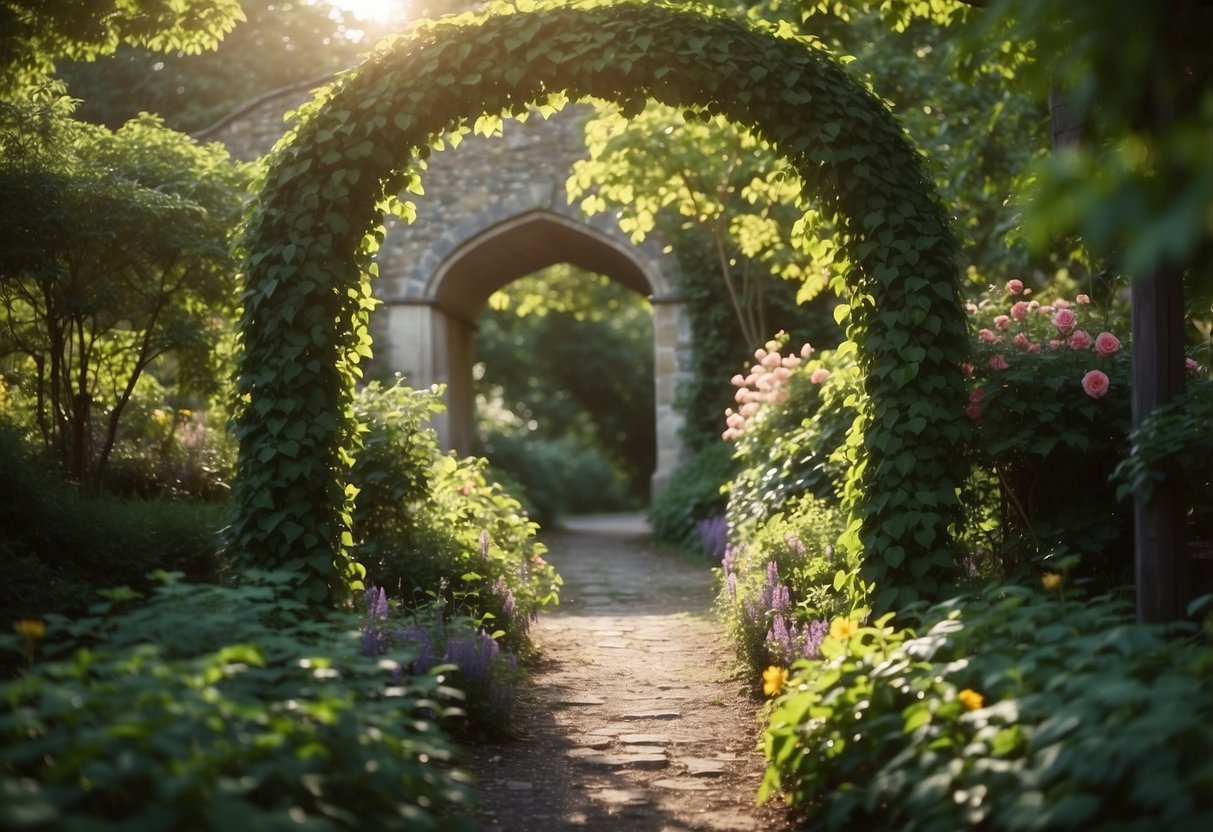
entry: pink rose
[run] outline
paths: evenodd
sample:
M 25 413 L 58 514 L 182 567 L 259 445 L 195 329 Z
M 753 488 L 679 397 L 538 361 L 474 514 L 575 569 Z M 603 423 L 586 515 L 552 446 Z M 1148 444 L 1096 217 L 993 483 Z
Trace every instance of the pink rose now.
M 818 368 L 813 371 L 810 376 L 810 382 L 814 384 L 820 384 L 827 380 L 830 376 L 830 371 L 823 368 Z
M 973 373 L 975 368 L 973 364 L 969 363 L 962 363 L 961 367 L 963 376 L 967 378 L 971 377 Z
M 805 360 L 808 360 L 812 353 L 813 349 L 809 343 L 804 343 L 800 351 L 800 357 Z
M 1029 349 L 1031 345 L 1030 340 L 1026 333 L 1021 332 L 1016 334 L 1014 341 L 1015 345 L 1021 350 L 1025 350 Z
M 1070 336 L 1067 342 L 1072 349 L 1077 350 L 1082 350 L 1090 348 L 1092 341 L 1091 335 L 1083 330 L 1076 330 Z
M 1095 349 L 1098 354 L 1105 357 L 1115 354 L 1119 349 L 1121 344 L 1118 338 L 1111 333 L 1105 331 L 1100 333 L 1095 340 Z
M 979 387 L 970 391 L 969 398 L 970 403 L 980 403 L 984 398 L 984 388 Z
M 1009 364 L 1002 355 L 998 354 L 990 358 L 988 362 L 989 367 L 994 370 L 1004 370 L 1008 368 Z
M 1185 370 L 1187 375 L 1195 375 L 1199 369 L 1198 363 L 1192 357 L 1185 357 Z
M 996 328 L 1003 330 L 1007 329 L 1010 324 L 1010 317 L 1003 315 L 999 315 L 994 320 L 994 324 Z
M 1006 285 L 1006 289 L 1010 294 L 1017 295 L 1023 291 L 1024 285 L 1022 281 L 1017 279 L 1010 279 Z
M 1084 390 L 1087 394 L 1093 398 L 1099 398 L 1103 396 L 1107 393 L 1109 386 L 1109 380 L 1107 375 L 1098 370 L 1091 370 L 1084 375 L 1081 382 Z
M 1027 350 L 1030 353 L 1041 353 L 1041 345 L 1038 343 L 1031 343 Z
M 1021 321 L 1025 319 L 1030 308 L 1030 304 L 1025 301 L 1018 301 L 1010 308 L 1010 317 L 1017 321 Z
M 1076 297 L 1076 303 L 1081 304 L 1089 304 L 1090 300 L 1089 296 L 1085 294 L 1078 294 Z
M 1062 333 L 1067 333 L 1076 325 L 1076 317 L 1073 312 L 1066 308 L 1060 308 L 1053 317 L 1052 322 Z
M 966 312 L 969 314 L 974 315 L 979 311 L 977 305 L 971 302 L 967 302 L 965 305 Z
M 986 343 L 993 343 L 995 340 L 995 335 L 990 329 L 982 328 L 978 333 L 979 338 Z
M 1065 342 L 1061 340 L 1057 339 L 1050 339 L 1048 345 L 1050 350 L 1056 350 L 1060 348 Z
M 980 403 L 974 402 L 966 406 L 964 412 L 969 419 L 976 422 L 980 420 L 983 412 Z
M 1070 307 L 1073 305 L 1070 301 L 1063 299 L 1056 299 L 1053 304 L 1055 308 L 1060 309 L 1065 309 Z

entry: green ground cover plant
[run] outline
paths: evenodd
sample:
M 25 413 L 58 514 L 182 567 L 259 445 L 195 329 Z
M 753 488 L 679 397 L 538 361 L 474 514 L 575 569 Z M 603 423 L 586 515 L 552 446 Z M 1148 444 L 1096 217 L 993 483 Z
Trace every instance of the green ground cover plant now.
M 1204 829 L 1213 808 L 1213 767 L 1207 753 L 1213 742 L 1213 696 L 1207 682 L 1213 667 L 1208 635 L 1190 624 L 1145 625 L 1134 622 L 1130 605 L 1114 596 L 1082 597 L 1061 573 L 1047 573 L 1039 587 L 1002 583 L 913 614 L 913 627 L 894 629 L 886 616 L 863 626 L 837 628 L 821 645 L 823 660 L 799 662 L 770 717 L 764 746 L 769 766 L 760 797 L 784 796 L 826 829 L 921 830 L 1085 830 Z
M 321 613 L 290 597 L 288 575 L 247 574 L 239 588 L 189 584 L 167 574 L 145 604 L 132 605 L 137 593 L 116 590 L 77 621 L 54 615 L 0 635 L 0 650 L 39 658 L 18 677 L 0 684 L 0 825 L 17 831 L 75 828 L 442 829 L 473 828 L 461 818 L 471 800 L 467 777 L 454 764 L 455 749 L 442 725 L 461 718 L 462 694 L 444 683 L 444 666 L 416 676 L 405 671 L 417 654 L 399 650 L 365 656 L 356 612 Z

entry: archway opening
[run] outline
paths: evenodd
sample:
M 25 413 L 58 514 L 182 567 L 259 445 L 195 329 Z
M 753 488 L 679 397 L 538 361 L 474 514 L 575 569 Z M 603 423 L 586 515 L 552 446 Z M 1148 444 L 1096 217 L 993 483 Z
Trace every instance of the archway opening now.
M 473 372 L 475 435 L 473 452 L 488 458 L 491 468 L 516 486 L 533 519 L 550 527 L 569 515 L 647 509 L 656 460 L 655 353 L 652 306 L 647 297 L 610 277 L 560 263 L 517 280 L 493 294 L 477 319 Z

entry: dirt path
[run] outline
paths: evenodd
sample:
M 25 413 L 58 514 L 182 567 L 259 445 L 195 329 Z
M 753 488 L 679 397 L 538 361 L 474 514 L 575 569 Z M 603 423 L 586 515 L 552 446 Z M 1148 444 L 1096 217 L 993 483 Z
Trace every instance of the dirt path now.
M 549 557 L 565 580 L 559 609 L 541 617 L 533 632 L 542 656 L 519 703 L 518 740 L 478 749 L 472 767 L 481 783 L 481 821 L 486 832 L 532 832 L 536 830 L 623 830 L 630 832 L 693 830 L 762 830 L 768 832 L 794 828 L 777 801 L 760 808 L 753 804 L 763 768 L 754 703 L 739 680 L 729 680 L 729 651 L 711 611 L 712 577 L 708 569 L 648 547 L 640 521 L 626 518 L 583 519 L 564 532 L 545 534 Z

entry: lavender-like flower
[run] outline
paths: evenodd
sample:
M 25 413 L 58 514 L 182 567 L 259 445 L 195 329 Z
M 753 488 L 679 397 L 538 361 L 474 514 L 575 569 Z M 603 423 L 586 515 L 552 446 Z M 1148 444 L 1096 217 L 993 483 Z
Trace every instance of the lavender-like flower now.
M 727 574 L 734 572 L 734 567 L 737 555 L 740 553 L 740 547 L 730 544 L 725 547 L 721 563 L 722 571 Z
M 711 557 L 718 558 L 723 555 L 727 547 L 727 532 L 728 526 L 726 518 L 722 515 L 697 521 L 697 528 L 704 551 Z

